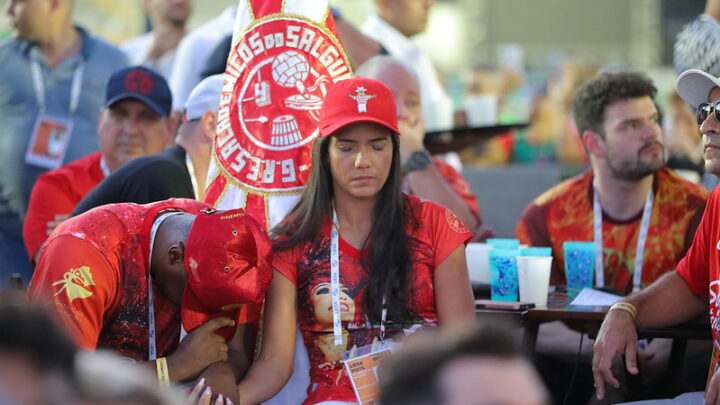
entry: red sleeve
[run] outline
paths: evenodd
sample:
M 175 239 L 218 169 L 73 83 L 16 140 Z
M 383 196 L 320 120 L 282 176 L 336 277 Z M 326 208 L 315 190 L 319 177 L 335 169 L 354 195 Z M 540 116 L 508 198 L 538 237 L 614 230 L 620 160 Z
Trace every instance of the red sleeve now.
M 706 208 L 694 237 L 692 244 L 685 255 L 678 264 L 676 271 L 688 284 L 690 289 L 694 294 L 706 297 L 708 293 L 709 279 L 710 259 L 709 255 L 714 246 L 713 241 L 714 227 L 718 226 L 718 207 L 717 194 L 720 189 L 716 189 L 710 195 L 707 201 Z
M 472 234 L 455 215 L 450 209 L 439 205 L 429 201 L 422 202 L 421 220 L 424 227 L 427 227 L 430 240 L 429 241 L 434 248 L 434 259 L 433 264 L 436 269 L 458 246 L 466 243 L 472 236 Z
M 94 350 L 102 328 L 104 315 L 114 304 L 118 283 L 118 270 L 116 266 L 112 266 L 100 251 L 83 239 L 69 235 L 61 235 L 50 240 L 40 255 L 28 292 L 28 298 L 30 302 L 45 304 L 53 309 L 61 319 L 65 327 L 79 347 L 88 350 Z
M 297 284 L 297 267 L 296 265 L 300 247 L 296 245 L 296 247 L 282 251 L 273 253 L 273 268 L 279 272 L 296 286 Z
M 526 244 L 530 246 L 551 246 L 551 242 L 545 216 L 543 210 L 532 201 L 523 211 L 518 221 L 516 228 L 516 236 L 519 240 L 521 244 Z
M 546 217 L 542 207 L 538 206 L 535 202 L 531 202 L 523 211 L 518 221 L 516 228 L 516 237 L 520 242 L 520 244 L 525 244 L 529 246 L 546 247 L 553 247 L 548 228 Z M 553 285 L 565 283 L 564 271 L 561 269 L 560 264 L 564 259 L 560 257 L 554 251 L 555 257 L 552 264 L 551 277 L 551 284 Z
M 33 187 L 30 198 L 28 208 L 23 227 L 23 238 L 30 260 L 33 259 L 38 250 L 47 239 L 48 222 L 54 221 L 56 215 L 69 215 L 72 211 L 77 202 L 71 195 L 64 191 L 62 181 L 50 173 L 47 173 L 40 176 Z
M 476 219 L 480 220 L 480 209 L 478 201 L 470 186 L 460 172 L 459 172 L 453 167 L 439 159 L 434 158 L 433 162 L 441 175 L 456 193 L 465 203 Z

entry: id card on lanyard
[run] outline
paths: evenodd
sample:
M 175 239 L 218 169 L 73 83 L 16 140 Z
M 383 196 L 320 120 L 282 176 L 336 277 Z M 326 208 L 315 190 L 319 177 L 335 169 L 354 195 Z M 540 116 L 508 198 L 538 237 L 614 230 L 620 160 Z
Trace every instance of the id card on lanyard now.
M 651 189 L 647 196 L 643 211 L 637 242 L 635 260 L 635 264 L 633 274 L 633 287 L 632 291 L 636 292 L 640 290 L 642 279 L 642 272 L 643 258 L 647 235 L 652 214 L 654 202 L 654 191 Z M 602 225 L 602 209 L 600 205 L 597 189 L 593 187 L 593 214 L 594 218 L 593 223 L 594 229 L 596 286 L 600 288 L 604 287 L 604 265 L 603 248 Z
M 344 357 L 344 366 L 353 388 L 356 398 L 361 405 L 370 405 L 379 404 L 380 395 L 379 385 L 378 368 L 386 358 L 390 356 L 398 344 L 390 340 L 383 340 L 367 346 L 362 347 L 346 353 Z
M 25 155 L 26 163 L 49 169 L 54 169 L 60 167 L 64 160 L 72 133 L 73 125 L 72 119 L 47 113 L 46 92 L 40 65 L 35 59 L 31 58 L 30 65 L 33 85 L 39 112 L 34 124 L 31 137 Z M 68 110 L 71 116 L 77 109 L 80 98 L 84 68 L 84 63 L 80 61 L 73 74 L 69 106 Z

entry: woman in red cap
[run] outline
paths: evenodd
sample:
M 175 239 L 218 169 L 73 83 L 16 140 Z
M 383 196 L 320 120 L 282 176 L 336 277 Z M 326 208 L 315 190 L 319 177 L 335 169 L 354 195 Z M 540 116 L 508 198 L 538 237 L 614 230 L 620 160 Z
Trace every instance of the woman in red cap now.
M 403 194 L 401 190 L 401 168 L 396 111 L 392 93 L 379 81 L 357 77 L 335 83 L 328 91 L 320 115 L 320 135 L 313 147 L 313 166 L 308 184 L 300 200 L 283 221 L 272 230 L 275 275 L 267 294 L 261 355 L 239 386 L 241 403 L 255 404 L 270 398 L 282 388 L 292 372 L 296 325 L 299 324 L 309 356 L 311 382 L 305 404 L 358 402 L 344 367 L 341 354 L 394 337 L 413 325 L 441 326 L 474 319 L 474 304 L 466 267 L 464 247 L 471 234 L 451 211 L 434 203 Z

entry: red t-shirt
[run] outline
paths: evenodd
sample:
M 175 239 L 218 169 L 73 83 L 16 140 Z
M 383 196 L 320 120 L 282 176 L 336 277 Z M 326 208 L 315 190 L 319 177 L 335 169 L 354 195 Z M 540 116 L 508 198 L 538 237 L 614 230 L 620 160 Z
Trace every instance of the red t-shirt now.
M 642 286 L 649 285 L 664 273 L 674 269 L 689 247 L 703 213 L 707 192 L 700 186 L 682 179 L 668 168 L 662 168 L 655 176 L 653 187 L 655 194 L 654 204 L 644 252 Z M 532 202 L 522 214 L 517 226 L 516 234 L 522 243 L 534 246 L 550 246 L 553 250 L 553 266 L 551 284 L 565 284 L 563 241 L 593 241 L 593 205 L 592 170 L 566 181 L 548 190 Z M 602 225 L 605 284 L 613 287 L 621 294 L 628 294 L 632 289 L 632 275 L 634 270 L 636 248 L 642 213 L 626 221 L 614 220 L 604 213 Z
M 101 153 L 97 152 L 67 164 L 57 169 L 46 172 L 39 177 L 33 187 L 23 227 L 23 238 L 31 261 L 47 237 L 48 222 L 54 221 L 56 215 L 69 215 L 75 207 L 86 194 L 105 178 L 100 166 Z
M 360 264 L 361 252 L 340 238 L 339 247 L 341 295 L 340 299 L 345 347 L 336 347 L 333 343 L 330 285 L 330 220 L 324 227 L 318 243 L 309 243 L 275 254 L 273 264 L 277 270 L 297 286 L 298 300 L 298 321 L 309 356 L 311 382 L 304 405 L 327 401 L 356 401 L 351 384 L 345 373 L 341 355 L 346 350 L 371 344 L 379 335 L 379 329 L 368 327 L 368 320 L 363 312 L 365 289 L 369 275 Z M 412 252 L 413 274 L 408 293 L 409 307 L 422 318 L 424 324 L 433 326 L 437 325 L 433 277 L 434 270 L 459 246 L 469 240 L 471 233 L 455 216 L 450 210 L 434 203 L 409 196 L 408 211 L 418 219 L 419 226 L 408 234 L 417 242 Z
M 476 219 L 480 220 L 480 208 L 477 199 L 470 186 L 460 172 L 459 172 L 452 166 L 440 159 L 433 156 L 432 161 L 441 175 L 454 191 L 457 195 L 461 197 Z
M 684 258 L 679 262 L 676 272 L 687 282 L 692 293 L 708 299 L 709 303 L 710 322 L 716 354 L 720 348 L 720 319 L 719 315 L 720 305 L 717 298 L 720 294 L 720 203 L 719 199 L 720 188 L 715 188 L 708 198 L 706 210 L 691 246 Z
M 40 255 L 28 292 L 29 301 L 48 305 L 56 311 L 78 346 L 87 350 L 108 349 L 137 361 L 148 361 L 148 265 L 150 232 L 153 222 L 161 212 L 171 210 L 195 213 L 210 206 L 199 201 L 184 199 L 172 199 L 145 205 L 129 204 L 116 204 L 99 207 L 63 222 L 50 237 Z M 175 349 L 179 340 L 179 307 L 172 302 L 153 283 L 157 350 L 157 357 L 166 356 Z

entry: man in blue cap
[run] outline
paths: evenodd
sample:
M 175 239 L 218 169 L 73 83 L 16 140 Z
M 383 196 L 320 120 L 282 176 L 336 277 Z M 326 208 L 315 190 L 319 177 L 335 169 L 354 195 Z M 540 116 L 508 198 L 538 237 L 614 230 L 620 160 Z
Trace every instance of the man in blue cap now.
M 38 179 L 33 188 L 23 229 L 23 238 L 30 260 L 34 260 L 41 246 L 55 227 L 69 216 L 75 206 L 87 193 L 108 175 L 125 163 L 137 157 L 157 153 L 163 150 L 175 132 L 175 126 L 169 118 L 173 98 L 165 79 L 157 73 L 146 68 L 137 66 L 119 70 L 112 75 L 108 83 L 105 102 L 100 111 L 98 130 L 100 151 L 43 174 Z

